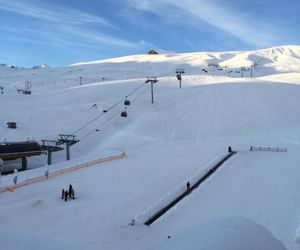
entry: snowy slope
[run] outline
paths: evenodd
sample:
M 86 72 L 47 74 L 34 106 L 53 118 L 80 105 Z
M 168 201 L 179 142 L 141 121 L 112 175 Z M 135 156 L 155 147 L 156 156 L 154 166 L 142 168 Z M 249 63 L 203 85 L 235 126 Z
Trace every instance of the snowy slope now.
M 81 170 L 19 189 L 12 193 L 0 193 L 0 214 L 5 215 L 0 221 L 0 238 L 7 249 L 95 249 L 172 249 L 187 240 L 192 242 L 198 228 L 209 249 L 209 231 L 217 230 L 221 236 L 241 233 L 241 237 L 265 233 L 262 249 L 268 249 L 269 245 L 283 249 L 298 249 L 300 234 L 299 192 L 297 159 L 300 149 L 300 85 L 300 46 L 286 46 L 251 52 L 198 53 L 161 55 L 138 55 L 78 64 L 60 68 L 39 67 L 34 69 L 10 68 L 4 65 L 0 66 L 0 77 L 5 89 L 0 98 L 0 140 L 55 139 L 62 133 L 75 133 L 81 141 L 71 148 L 72 164 L 78 162 L 125 151 L 127 155 L 125 159 Z M 185 183 L 192 180 L 217 157 L 225 154 L 229 145 L 239 152 L 205 183 L 150 227 L 143 226 L 144 220 L 171 195 L 176 195 L 185 189 Z M 224 71 L 208 68 L 210 62 L 234 70 L 258 63 L 252 79 L 247 71 L 244 78 L 240 78 L 240 73 L 225 75 Z M 288 147 L 288 153 L 248 152 L 251 145 L 278 147 Z M 77 199 L 65 203 L 59 197 L 61 189 L 66 187 L 71 182 L 75 188 Z M 158 76 L 159 81 L 154 87 L 155 104 L 151 104 L 149 84 L 144 84 L 146 76 Z M 22 88 L 26 80 L 31 81 L 33 94 L 29 96 L 18 94 L 15 88 Z M 177 68 L 183 68 L 187 71 L 183 78 L 183 88 L 179 89 L 174 73 Z M 45 156 L 28 159 L 30 168 L 43 167 L 46 160 Z M 127 108 L 128 118 L 123 118 L 119 115 L 124 108 L 123 98 L 136 89 L 128 98 L 132 104 Z M 64 164 L 65 152 L 54 153 L 54 162 Z M 18 174 L 20 179 L 35 176 L 40 171 L 33 170 Z M 16 121 L 18 126 L 15 131 L 5 128 L 5 121 Z M 233 224 L 237 227 L 232 231 L 222 228 L 225 218 L 230 218 L 228 224 Z M 1 186 L 12 183 L 12 175 L 1 177 Z M 133 218 L 137 221 L 135 226 L 128 225 Z M 243 234 L 240 227 L 251 231 Z M 83 77 L 83 85 L 79 85 L 79 77 Z M 108 113 L 101 112 L 113 106 Z M 203 68 L 209 69 L 208 73 L 202 72 Z M 231 245 L 224 249 L 236 249 Z M 205 222 L 210 225 L 206 231 Z
M 180 249 L 212 249 L 219 250 L 226 249 L 263 250 L 267 249 L 278 250 L 282 250 L 286 249 L 281 242 L 276 239 L 267 229 L 256 223 L 248 219 L 240 218 L 226 218 L 218 219 L 204 223 L 197 227 L 188 230 L 175 237 L 174 241 L 171 237 L 163 241 L 160 245 L 153 248 L 154 249 Z

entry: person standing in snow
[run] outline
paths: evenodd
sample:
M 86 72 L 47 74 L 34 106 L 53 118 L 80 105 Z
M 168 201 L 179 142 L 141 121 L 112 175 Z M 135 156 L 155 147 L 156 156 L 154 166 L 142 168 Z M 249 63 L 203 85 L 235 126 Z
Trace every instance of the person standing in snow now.
M 75 192 L 71 184 L 69 186 L 69 198 L 75 199 Z
M 68 191 L 66 190 L 64 194 L 65 202 L 67 201 L 68 197 Z
M 73 188 L 71 184 L 70 183 L 68 192 L 70 199 L 71 197 L 73 192 Z
M 188 191 L 190 188 L 190 183 L 188 181 L 186 185 L 187 189 Z
M 65 191 L 66 190 L 62 189 L 61 198 L 62 199 L 64 199 Z
M 75 192 L 73 188 L 72 187 L 71 194 L 71 198 L 74 199 L 75 199 Z

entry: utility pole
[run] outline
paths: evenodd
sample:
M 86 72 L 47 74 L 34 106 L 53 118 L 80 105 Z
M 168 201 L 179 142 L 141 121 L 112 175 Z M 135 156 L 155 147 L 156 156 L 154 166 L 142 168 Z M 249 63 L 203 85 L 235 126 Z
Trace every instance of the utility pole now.
M 158 82 L 157 77 L 145 77 L 148 79 L 144 82 L 146 83 L 150 83 L 151 85 L 151 101 L 153 105 L 154 102 L 154 97 L 153 84 Z
M 257 63 L 253 63 L 255 64 L 251 65 L 251 77 L 253 77 L 253 69 L 257 69 L 256 68 L 258 64 Z
M 245 67 L 241 67 L 241 75 L 242 79 L 244 76 L 244 71 L 246 71 Z
M 51 165 L 52 163 L 52 153 L 55 152 L 63 150 L 63 147 L 57 146 L 58 145 L 58 141 L 50 140 L 42 140 L 42 150 L 46 150 L 48 152 L 47 155 L 47 165 Z
M 179 88 L 182 88 L 182 83 L 181 85 L 182 81 L 182 74 L 186 73 L 185 72 L 184 69 L 177 69 L 175 73 L 176 73 L 176 76 L 179 82 Z
M 60 134 L 60 139 L 58 141 L 58 145 L 65 144 L 66 144 L 66 160 L 70 160 L 70 146 L 71 146 L 75 144 L 80 141 L 76 138 L 76 135 Z

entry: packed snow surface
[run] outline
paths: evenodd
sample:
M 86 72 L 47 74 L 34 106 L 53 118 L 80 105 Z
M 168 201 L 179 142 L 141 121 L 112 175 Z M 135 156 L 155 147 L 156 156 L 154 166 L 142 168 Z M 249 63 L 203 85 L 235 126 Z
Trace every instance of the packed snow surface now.
M 286 250 L 283 244 L 273 237 L 269 231 L 260 225 L 248 219 L 241 218 L 227 218 L 217 219 L 190 229 L 180 234 L 173 240 L 171 236 L 161 244 L 153 248 L 156 250 L 163 250 L 170 249 L 174 250 L 179 249 L 192 250 L 203 249 L 210 250 L 208 249 L 221 250 L 225 249 L 262 250 L 268 249 L 277 250 Z
M 5 249 L 126 249 L 130 250 L 151 249 L 223 249 L 228 250 L 253 249 L 292 250 L 300 248 L 300 171 L 298 160 L 300 153 L 300 46 L 284 46 L 257 51 L 241 52 L 138 55 L 76 64 L 60 68 L 54 68 L 43 65 L 27 69 L 0 64 L 0 85 L 4 88 L 0 98 L 0 141 L 44 140 L 57 140 L 60 134 L 75 134 L 80 141 L 71 147 L 71 161 L 65 162 L 65 151 L 53 153 L 53 165 L 48 166 L 49 171 L 104 157 L 126 152 L 125 159 L 101 164 L 59 176 L 9 192 L 0 193 L 0 240 Z M 187 181 L 194 182 L 217 159 L 226 154 L 228 145 L 238 152 L 203 184 L 150 226 L 144 226 L 145 220 L 168 201 L 185 190 Z M 28 158 L 29 170 L 18 173 L 18 181 L 44 174 L 47 155 Z M 61 190 L 71 183 L 74 187 L 76 199 L 65 202 L 60 198 Z M 287 148 L 287 152 L 249 151 L 250 145 L 277 148 Z M 159 81 L 153 85 L 154 101 L 152 105 L 150 84 L 145 82 L 148 76 L 156 76 Z M 0 187 L 12 185 L 14 174 L 1 177 Z M 2 171 L 20 166 L 20 161 L 4 162 Z M 175 75 L 175 71 L 180 68 L 184 69 L 181 90 Z M 31 87 L 31 95 L 18 94 L 25 86 L 26 80 Z M 17 121 L 17 129 L 8 129 L 5 124 L 10 121 Z M 127 99 L 132 103 L 126 109 L 123 102 Z M 124 111 L 128 113 L 127 119 L 119 115 Z

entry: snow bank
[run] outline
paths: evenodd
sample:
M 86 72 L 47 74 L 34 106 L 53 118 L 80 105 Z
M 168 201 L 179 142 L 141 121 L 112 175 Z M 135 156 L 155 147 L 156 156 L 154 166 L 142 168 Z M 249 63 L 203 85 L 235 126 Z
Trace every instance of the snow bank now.
M 270 231 L 261 225 L 251 220 L 241 217 L 236 217 L 234 218 L 222 218 L 199 225 L 189 229 L 183 232 L 170 237 L 154 247 L 149 249 L 154 250 L 196 250 L 200 249 L 203 250 L 286 250 L 284 245 L 272 235 Z

